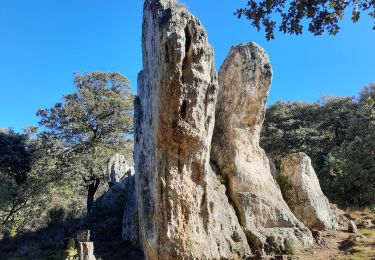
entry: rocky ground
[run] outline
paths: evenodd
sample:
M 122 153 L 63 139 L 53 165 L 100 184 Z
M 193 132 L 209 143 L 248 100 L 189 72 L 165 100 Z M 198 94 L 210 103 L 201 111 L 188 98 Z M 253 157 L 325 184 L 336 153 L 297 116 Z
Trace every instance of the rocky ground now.
M 369 219 L 373 223 L 375 219 L 375 213 L 368 210 L 364 210 L 360 211 L 352 211 L 350 214 L 358 224 L 358 230 L 357 234 L 349 233 L 348 231 L 328 232 L 323 232 L 322 237 L 323 237 L 321 245 L 315 244 L 310 248 L 297 253 L 295 258 L 304 260 L 315 259 L 313 260 L 322 259 L 350 259 L 354 260 L 365 259 L 375 259 L 375 232 L 374 225 L 370 226 L 365 224 Z

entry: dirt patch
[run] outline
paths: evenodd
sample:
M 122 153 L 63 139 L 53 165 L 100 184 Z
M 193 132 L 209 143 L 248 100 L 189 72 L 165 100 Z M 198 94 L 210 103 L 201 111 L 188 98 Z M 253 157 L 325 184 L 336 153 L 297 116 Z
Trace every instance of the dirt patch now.
M 375 259 L 375 230 L 360 230 L 358 235 L 354 235 L 346 231 L 328 232 L 322 232 L 323 241 L 320 245 L 316 244 L 309 248 L 302 251 L 297 255 L 299 259 L 305 260 L 334 259 L 350 259 L 355 260 L 364 259 L 362 260 L 371 259 Z

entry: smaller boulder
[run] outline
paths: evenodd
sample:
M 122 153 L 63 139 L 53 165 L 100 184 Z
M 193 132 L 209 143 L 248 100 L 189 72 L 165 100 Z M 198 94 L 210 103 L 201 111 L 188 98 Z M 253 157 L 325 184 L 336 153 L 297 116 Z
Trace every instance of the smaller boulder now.
M 129 165 L 127 163 L 124 156 L 120 154 L 115 154 L 108 161 L 106 174 L 109 186 L 110 187 L 114 186 L 115 184 L 119 183 L 122 178 L 127 175 L 131 176 L 131 169 Z
M 374 227 L 373 226 L 371 219 L 366 218 L 362 218 L 356 223 L 359 225 L 356 225 L 360 228 L 366 229 L 370 229 Z
M 357 225 L 356 224 L 353 220 L 350 220 L 348 224 L 348 232 L 351 233 L 356 233 L 354 234 L 358 233 Z
M 282 160 L 280 175 L 278 178 L 284 198 L 292 211 L 298 219 L 310 229 L 323 230 L 327 230 L 338 229 L 337 217 L 331 209 L 328 200 L 322 191 L 316 174 L 311 164 L 311 159 L 304 153 L 293 153 Z
M 354 235 L 350 235 L 348 239 L 352 241 L 353 242 L 364 242 L 366 240 L 366 236 L 359 234 L 352 234 Z
M 311 230 L 313 237 L 316 243 L 319 245 L 323 243 L 323 239 L 322 232 L 318 230 L 312 229 L 314 230 Z
M 336 204 L 332 204 L 331 202 L 330 207 L 331 211 L 333 212 L 336 217 L 336 221 L 338 224 L 340 230 L 346 230 L 348 226 L 350 220 L 352 219 L 350 215 L 344 211 L 338 208 Z

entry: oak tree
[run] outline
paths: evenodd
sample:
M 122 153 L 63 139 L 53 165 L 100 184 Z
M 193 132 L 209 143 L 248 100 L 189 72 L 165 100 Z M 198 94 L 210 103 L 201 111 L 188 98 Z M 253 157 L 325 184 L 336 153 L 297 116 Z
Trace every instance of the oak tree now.
M 375 19 L 375 0 L 293 0 L 289 1 L 283 0 L 249 0 L 246 6 L 237 10 L 235 14 L 238 18 L 245 17 L 250 20 L 252 25 L 258 29 L 265 28 L 266 36 L 268 40 L 276 38 L 274 32 L 277 28 L 280 32 L 297 35 L 302 33 L 306 23 L 308 30 L 315 35 L 321 35 L 328 30 L 329 35 L 334 35 L 338 33 L 340 29 L 339 23 L 343 19 L 347 12 L 351 12 L 351 18 L 353 22 L 358 22 L 362 13 L 367 13 L 373 19 Z M 375 30 L 375 24 L 372 29 Z
M 109 73 L 96 72 L 75 76 L 74 82 L 77 92 L 63 96 L 63 102 L 55 104 L 52 108 L 39 110 L 37 114 L 40 118 L 40 125 L 45 129 L 44 133 L 59 141 L 63 145 L 58 152 L 58 168 L 69 178 L 80 178 L 82 182 L 87 188 L 87 214 L 91 213 L 94 200 L 94 196 L 103 177 L 106 164 L 111 155 L 123 149 L 126 144 L 127 137 L 132 133 L 133 121 L 133 96 L 130 91 L 130 85 L 128 80 L 124 76 L 119 73 Z

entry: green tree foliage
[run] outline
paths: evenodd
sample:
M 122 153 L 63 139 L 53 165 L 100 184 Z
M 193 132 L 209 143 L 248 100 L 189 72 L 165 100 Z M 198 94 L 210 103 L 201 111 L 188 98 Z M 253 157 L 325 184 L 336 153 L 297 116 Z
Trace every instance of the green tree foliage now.
M 1 234 L 12 229 L 12 233 L 23 229 L 26 225 L 30 225 L 35 216 L 40 214 L 40 210 L 42 209 L 45 191 L 50 181 L 48 177 L 48 172 L 53 162 L 50 160 L 45 148 L 48 141 L 37 137 L 32 137 L 36 130 L 35 128 L 30 128 L 22 134 L 10 130 L 0 131 L 0 208 Z
M 334 173 L 335 177 L 332 186 L 335 192 L 334 196 L 340 199 L 348 205 L 357 205 L 361 206 L 368 205 L 374 206 L 375 202 L 375 104 L 373 101 L 375 97 L 375 85 L 371 85 L 362 91 L 360 97 L 359 106 L 348 127 L 347 136 L 344 142 L 330 153 L 329 157 L 331 169 Z
M 358 22 L 362 12 L 367 13 L 371 18 L 375 18 L 375 0 L 318 0 L 314 1 L 300 0 L 293 0 L 289 1 L 283 0 L 249 0 L 246 7 L 238 9 L 235 13 L 240 19 L 243 15 L 252 22 L 250 23 L 259 30 L 263 27 L 266 32 L 266 38 L 269 40 L 275 38 L 274 31 L 277 27 L 280 32 L 299 35 L 303 32 L 305 22 L 307 21 L 309 31 L 315 35 L 322 35 L 326 30 L 331 35 L 337 34 L 340 29 L 339 23 L 344 17 L 347 11 L 351 11 L 351 18 L 353 22 Z M 373 28 L 375 31 L 375 24 Z M 276 24 L 280 21 L 279 25 Z
M 73 183 L 79 180 L 87 187 L 87 213 L 91 212 L 94 196 L 103 177 L 106 164 L 111 155 L 124 149 L 127 144 L 126 136 L 132 133 L 133 111 L 133 96 L 130 92 L 129 83 L 125 77 L 118 73 L 107 73 L 96 72 L 88 74 L 76 75 L 74 81 L 77 91 L 63 97 L 63 102 L 55 104 L 52 108 L 39 110 L 37 114 L 40 118 L 40 125 L 46 130 L 42 133 L 62 145 L 56 152 L 57 169 Z
M 375 95 L 375 85 L 371 85 L 362 90 L 359 100 L 349 97 L 325 97 L 321 103 L 304 103 L 300 102 L 288 103 L 279 101 L 267 109 L 264 126 L 262 130 L 261 145 L 279 169 L 281 160 L 290 153 L 299 152 L 304 152 L 312 158 L 313 165 L 318 175 L 323 190 L 331 200 L 343 205 L 351 205 L 360 206 L 373 204 L 375 200 L 374 186 L 375 170 L 374 142 L 375 138 L 374 121 L 375 106 L 373 102 Z
M 26 144 L 28 137 L 26 134 L 22 134 L 16 133 L 10 129 L 8 130 L 0 130 L 0 171 L 2 175 L 6 175 L 13 180 L 16 184 L 21 185 L 26 180 L 27 174 L 31 168 L 31 154 Z

